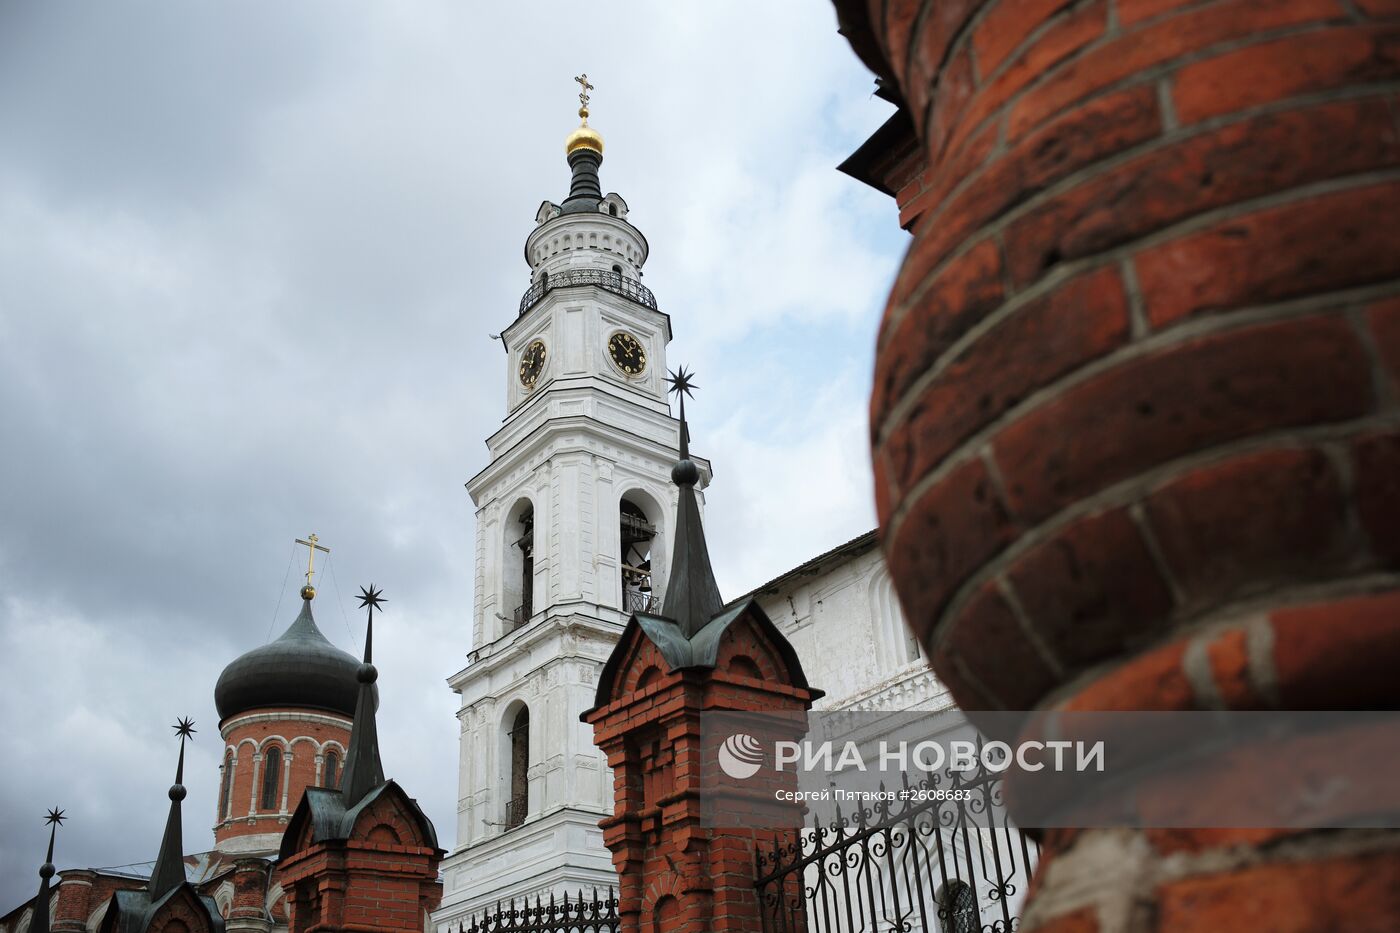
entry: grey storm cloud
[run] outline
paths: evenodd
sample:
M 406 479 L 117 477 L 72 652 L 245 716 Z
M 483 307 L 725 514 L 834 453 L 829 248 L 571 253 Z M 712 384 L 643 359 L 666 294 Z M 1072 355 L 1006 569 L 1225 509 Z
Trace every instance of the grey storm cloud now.
M 333 551 L 315 607 L 322 630 L 354 652 L 364 629 L 350 594 L 373 580 L 391 599 L 377 639 L 385 768 L 418 797 L 449 846 L 455 835 L 456 702 L 443 680 L 464 663 L 471 631 L 474 517 L 463 483 L 486 463 L 483 441 L 501 422 L 506 371 L 497 333 L 510 321 L 529 276 L 520 252 L 539 202 L 566 191 L 562 141 L 575 119 L 574 74 L 587 70 L 594 82 L 594 122 L 608 138 L 603 187 L 623 193 L 653 248 L 646 279 L 674 321 L 673 360 L 696 366 L 706 389 L 691 413 L 696 446 L 717 464 L 706 517 L 723 588 L 737 593 L 871 524 L 863 417 L 877 315 L 903 243 L 890 202 L 832 169 L 887 116 L 824 3 L 668 4 L 71 3 L 35 1 L 0 4 L 0 747 L 0 912 L 33 894 L 49 805 L 69 810 L 57 847 L 58 867 L 122 865 L 155 857 L 177 750 L 168 725 L 188 713 L 199 728 L 187 762 L 186 851 L 209 847 L 220 747 L 211 690 L 222 666 L 292 622 L 300 560 L 291 541 L 314 530 Z M 784 481 L 786 456 L 808 464 L 801 482 Z

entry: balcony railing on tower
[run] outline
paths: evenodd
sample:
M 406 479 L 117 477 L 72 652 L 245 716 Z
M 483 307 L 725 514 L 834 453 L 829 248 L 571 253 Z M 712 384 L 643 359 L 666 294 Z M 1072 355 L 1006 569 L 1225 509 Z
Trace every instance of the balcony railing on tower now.
M 505 824 L 507 829 L 515 828 L 523 824 L 527 815 L 528 805 L 528 795 L 522 794 L 511 797 L 506 804 L 506 817 Z
M 659 612 L 661 604 L 660 596 L 649 589 L 629 588 L 624 589 L 624 611 L 628 613 L 642 612 L 647 613 L 654 613 Z
M 551 275 L 546 273 L 525 292 L 520 303 L 519 314 L 524 315 L 550 291 L 557 288 L 593 285 L 654 310 L 658 309 L 654 295 L 645 285 L 616 272 L 592 269 L 573 269 Z

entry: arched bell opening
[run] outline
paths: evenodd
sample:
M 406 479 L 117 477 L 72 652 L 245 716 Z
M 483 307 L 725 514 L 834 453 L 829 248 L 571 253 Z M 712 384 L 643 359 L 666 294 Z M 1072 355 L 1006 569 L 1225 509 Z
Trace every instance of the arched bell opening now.
M 523 703 L 516 703 L 508 709 L 502 723 L 502 792 L 503 803 L 502 824 L 506 830 L 523 824 L 529 811 L 529 795 L 528 772 L 530 764 L 530 719 L 529 708 Z
M 624 495 L 619 502 L 619 528 L 622 610 L 627 613 L 644 612 L 659 612 L 661 604 L 660 582 L 657 571 L 661 559 L 659 509 L 650 498 L 634 490 Z
M 503 607 L 507 631 L 513 631 L 525 625 L 534 613 L 534 581 L 535 565 L 534 508 L 529 499 L 521 499 L 510 509 L 504 528 L 504 550 L 502 587 Z

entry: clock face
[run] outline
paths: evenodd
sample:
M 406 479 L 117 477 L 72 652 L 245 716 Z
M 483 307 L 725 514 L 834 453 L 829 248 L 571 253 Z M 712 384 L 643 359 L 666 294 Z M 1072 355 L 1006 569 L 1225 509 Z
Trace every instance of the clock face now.
M 545 364 L 547 353 L 545 345 L 541 340 L 535 340 L 527 346 L 521 357 L 519 368 L 519 376 L 521 383 L 527 387 L 532 387 L 537 380 Z
M 608 342 L 609 353 L 614 363 L 628 376 L 639 376 L 646 369 L 646 356 L 644 348 L 638 340 L 627 332 L 618 332 L 611 337 Z

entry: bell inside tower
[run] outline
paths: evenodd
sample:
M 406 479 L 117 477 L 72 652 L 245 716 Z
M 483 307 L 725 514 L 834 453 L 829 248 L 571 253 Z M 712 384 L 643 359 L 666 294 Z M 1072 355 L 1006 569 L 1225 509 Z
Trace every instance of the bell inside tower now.
M 620 504 L 621 573 L 622 577 L 623 610 L 627 612 L 653 612 L 658 607 L 659 601 L 653 591 L 650 554 L 652 543 L 656 535 L 656 529 L 639 506 L 624 498 Z
M 507 524 L 507 555 L 504 580 L 506 603 L 510 608 L 509 624 L 511 632 L 525 625 L 533 614 L 534 554 L 534 513 L 532 505 L 527 500 L 517 505 L 515 519 Z

